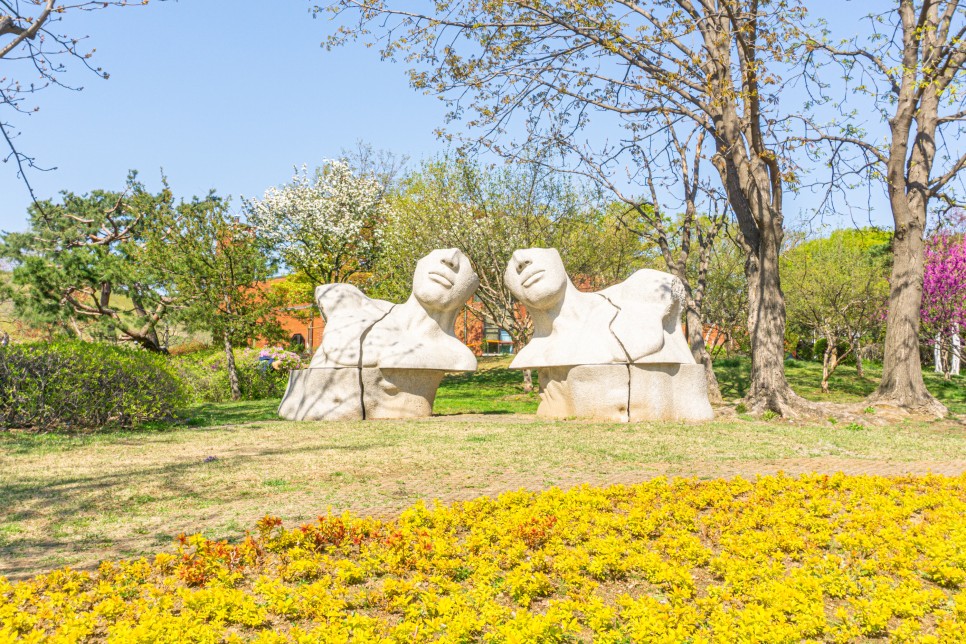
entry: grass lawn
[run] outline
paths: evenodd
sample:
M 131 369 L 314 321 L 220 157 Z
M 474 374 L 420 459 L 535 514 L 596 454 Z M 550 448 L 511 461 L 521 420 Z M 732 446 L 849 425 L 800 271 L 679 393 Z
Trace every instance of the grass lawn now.
M 823 394 L 820 387 L 822 371 L 821 362 L 788 360 L 786 364 L 786 376 L 794 391 L 810 400 L 837 403 L 850 403 L 859 402 L 875 390 L 881 377 L 881 364 L 865 362 L 864 377 L 859 378 L 853 365 L 841 365 L 830 378 L 830 394 Z M 726 359 L 715 362 L 715 370 L 724 398 L 732 403 L 745 396 L 750 374 L 750 361 L 746 359 Z M 966 414 L 966 376 L 953 376 L 950 381 L 944 381 L 941 375 L 924 368 L 924 376 L 928 389 L 956 415 Z
M 485 362 L 479 373 L 448 378 L 438 393 L 436 418 L 415 421 L 296 423 L 276 419 L 277 400 L 198 406 L 182 425 L 132 432 L 76 436 L 0 433 L 0 574 L 18 578 L 64 565 L 91 567 L 101 559 L 139 556 L 167 548 L 176 534 L 202 532 L 211 537 L 238 539 L 264 514 L 279 515 L 291 525 L 331 510 L 390 516 L 419 499 L 466 499 L 522 487 L 533 489 L 589 483 L 635 482 L 660 475 L 693 475 L 706 478 L 762 471 L 828 469 L 845 462 L 897 468 L 904 463 L 966 461 L 966 427 L 956 418 L 940 422 L 906 422 L 885 426 L 855 424 L 767 422 L 725 412 L 712 424 L 646 423 L 629 425 L 574 421 L 541 421 L 533 417 L 537 396 L 521 392 L 519 373 L 504 370 L 505 361 Z M 848 365 L 833 378 L 831 399 L 837 402 L 857 401 L 874 387 L 875 368 L 870 365 L 866 380 L 857 379 Z M 817 400 L 820 364 L 790 363 L 788 376 L 798 392 Z M 946 384 L 929 374 L 930 387 L 958 414 L 966 411 L 961 378 Z M 739 398 L 743 362 L 723 362 L 718 373 L 727 398 Z

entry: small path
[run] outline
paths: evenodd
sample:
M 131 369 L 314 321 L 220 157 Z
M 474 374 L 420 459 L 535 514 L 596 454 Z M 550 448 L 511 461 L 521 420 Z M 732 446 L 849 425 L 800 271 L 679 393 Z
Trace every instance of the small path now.
M 565 471 L 551 480 L 512 473 L 502 477 L 494 477 L 486 487 L 466 489 L 434 497 L 430 496 L 423 499 L 428 503 L 435 498 L 444 504 L 475 499 L 482 496 L 495 497 L 504 492 L 522 489 L 540 491 L 555 487 L 565 490 L 585 484 L 597 487 L 638 484 L 658 477 L 710 479 L 743 477 L 752 480 L 759 476 L 775 475 L 781 473 L 791 476 L 806 474 L 836 474 L 875 476 L 934 475 L 957 476 L 966 473 L 966 460 L 936 461 L 896 461 L 822 457 L 768 460 L 742 460 L 709 462 L 695 461 L 683 463 L 648 463 L 633 471 L 597 477 L 588 477 L 586 471 L 569 475 Z M 412 503 L 408 500 L 398 505 L 392 504 L 372 507 L 342 508 L 360 516 L 370 516 L 391 520 Z

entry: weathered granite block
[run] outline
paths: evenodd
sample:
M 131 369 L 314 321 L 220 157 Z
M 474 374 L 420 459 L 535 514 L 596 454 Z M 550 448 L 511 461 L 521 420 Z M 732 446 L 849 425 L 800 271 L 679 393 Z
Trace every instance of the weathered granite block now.
M 649 363 L 645 364 L 583 365 L 574 367 L 556 367 L 539 369 L 540 399 L 537 415 L 547 418 L 583 418 L 619 422 L 634 422 L 650 420 L 711 420 L 714 414 L 707 395 L 707 382 L 702 365 Z
M 278 412 L 281 417 L 290 420 L 354 420 L 427 417 L 431 415 L 436 391 L 446 371 L 428 370 L 339 367 L 333 368 L 311 368 L 291 371 L 288 386 Z

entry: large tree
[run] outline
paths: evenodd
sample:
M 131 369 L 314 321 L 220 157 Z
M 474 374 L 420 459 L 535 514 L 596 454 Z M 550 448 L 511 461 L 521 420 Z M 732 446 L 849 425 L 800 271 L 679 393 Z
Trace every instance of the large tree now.
M 108 74 L 91 63 L 93 49 L 88 50 L 83 47 L 84 37 L 63 32 L 59 24 L 71 15 L 110 7 L 147 4 L 147 0 L 128 1 L 124 0 L 2 0 L 0 4 L 0 111 L 0 132 L 6 145 L 7 153 L 2 157 L 4 161 L 13 160 L 22 179 L 33 197 L 33 192 L 26 172 L 28 168 L 38 168 L 33 157 L 19 149 L 15 143 L 18 131 L 6 115 L 12 112 L 28 114 L 37 108 L 26 100 L 46 87 L 55 86 L 77 89 L 66 84 L 62 78 L 72 60 L 102 78 L 108 78 Z
M 275 315 L 277 304 L 265 283 L 274 271 L 274 266 L 264 254 L 252 228 L 239 222 L 229 209 L 229 204 L 212 194 L 206 198 L 183 202 L 167 213 L 160 225 L 154 229 L 146 260 L 162 269 L 167 291 L 175 296 L 175 316 L 190 328 L 209 332 L 224 347 L 232 399 L 240 400 L 241 394 L 234 355 L 234 347 L 260 337 L 275 339 L 281 335 Z
M 162 284 L 162 269 L 143 260 L 144 247 L 150 232 L 174 206 L 173 196 L 167 187 L 155 194 L 148 191 L 132 172 L 124 192 L 96 191 L 81 196 L 64 191 L 59 202 L 47 200 L 33 204 L 28 208 L 29 226 L 25 232 L 5 233 L 0 241 L 0 256 L 12 262 L 12 296 L 19 315 L 40 324 L 55 324 L 81 337 L 101 337 L 133 342 L 151 351 L 164 352 L 167 347 L 165 320 L 173 300 Z
M 925 250 L 924 237 L 931 208 L 956 204 L 962 192 L 957 193 L 958 177 L 966 162 L 966 153 L 957 146 L 966 118 L 966 95 L 962 91 L 966 61 L 966 8 L 957 0 L 892 0 L 890 9 L 869 16 L 870 31 L 835 42 L 830 34 L 808 41 L 814 63 L 821 63 L 821 53 L 842 64 L 849 92 L 843 107 L 844 116 L 822 123 L 816 118 L 808 122 L 814 128 L 807 138 L 830 145 L 834 167 L 840 172 L 861 172 L 871 181 L 882 181 L 887 193 L 894 223 L 893 259 L 882 380 L 871 400 L 946 415 L 946 408 L 927 391 L 922 376 L 919 340 Z M 868 135 L 866 115 L 872 115 L 888 126 L 883 138 Z M 820 67 L 811 76 L 815 90 L 825 89 L 830 74 Z
M 748 327 L 752 346 L 752 370 L 748 398 L 749 408 L 795 415 L 811 406 L 792 392 L 784 375 L 785 306 L 779 278 L 779 256 L 784 232 L 783 195 L 793 169 L 783 155 L 783 138 L 773 125 L 782 121 L 779 70 L 786 62 L 787 48 L 804 10 L 797 0 L 669 0 L 594 2 L 565 2 L 558 0 L 513 0 L 479 3 L 448 0 L 416 5 L 388 0 L 338 0 L 329 8 L 344 21 L 329 44 L 360 36 L 381 46 L 384 56 L 404 55 L 413 63 L 411 77 L 415 87 L 440 95 L 452 108 L 450 116 L 469 125 L 473 140 L 509 157 L 532 158 L 548 146 L 565 151 L 583 167 L 603 167 L 605 173 L 616 174 L 626 166 L 633 177 L 635 157 L 647 152 L 646 139 L 666 132 L 665 116 L 703 129 L 714 146 L 710 157 L 738 222 L 749 291 Z M 626 128 L 616 140 L 599 132 L 580 138 L 585 128 L 603 125 L 608 117 Z

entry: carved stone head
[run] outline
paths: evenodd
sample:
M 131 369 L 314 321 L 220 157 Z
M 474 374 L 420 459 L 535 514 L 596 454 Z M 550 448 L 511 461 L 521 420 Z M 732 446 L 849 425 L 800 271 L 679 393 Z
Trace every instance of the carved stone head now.
M 439 312 L 459 309 L 465 304 L 479 286 L 479 280 L 472 268 L 469 259 L 458 248 L 434 250 L 419 260 L 416 265 L 413 280 L 413 295 L 426 310 Z
M 504 275 L 504 282 L 516 299 L 529 308 L 542 311 L 549 310 L 561 302 L 565 294 L 570 281 L 558 251 L 553 248 L 529 248 L 516 250 L 513 254 Z

